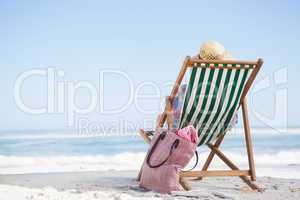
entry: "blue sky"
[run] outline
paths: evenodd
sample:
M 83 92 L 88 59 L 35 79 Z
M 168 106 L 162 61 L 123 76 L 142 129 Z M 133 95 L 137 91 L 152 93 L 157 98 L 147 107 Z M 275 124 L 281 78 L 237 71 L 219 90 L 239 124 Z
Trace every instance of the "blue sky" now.
M 119 70 L 126 73 L 134 83 L 135 87 L 145 81 L 153 81 L 161 87 L 164 95 L 168 93 L 169 88 L 162 86 L 167 81 L 174 81 L 185 56 L 196 54 L 202 42 L 209 40 L 218 40 L 237 58 L 251 60 L 261 57 L 266 61 L 256 82 L 273 77 L 274 73 L 283 67 L 287 70 L 287 82 L 278 86 L 273 84 L 268 88 L 257 94 L 250 93 L 253 103 L 251 117 L 254 126 L 284 126 L 286 118 L 288 125 L 294 127 L 300 125 L 298 119 L 300 112 L 298 105 L 299 99 L 299 49 L 300 45 L 299 2 L 295 1 L 232 1 L 153 1 L 149 2 L 131 1 L 0 1 L 0 65 L 2 70 L 0 82 L 0 110 L 2 114 L 0 125 L 0 129 L 68 129 L 65 114 L 57 113 L 35 115 L 22 112 L 16 105 L 14 98 L 14 83 L 18 76 L 23 72 L 34 68 L 45 69 L 53 67 L 63 70 L 66 74 L 60 81 L 77 81 L 86 80 L 91 82 L 99 89 L 99 71 L 104 69 Z M 108 126 L 116 119 L 125 119 L 135 123 L 140 123 L 143 118 L 152 118 L 158 111 L 158 100 L 147 100 L 148 109 L 153 109 L 156 113 L 146 114 L 139 113 L 133 103 L 123 113 L 104 115 L 98 112 L 94 112 L 81 116 L 94 121 L 107 121 Z M 40 107 L 47 105 L 46 93 L 47 85 L 44 77 L 34 77 L 24 83 L 22 90 L 26 103 L 31 106 Z M 115 77 L 107 77 L 105 88 L 107 92 L 104 96 L 107 109 L 126 102 L 128 86 L 125 81 Z M 275 114 L 279 116 L 286 114 L 276 112 L 274 94 L 278 91 L 284 91 L 288 92 L 287 100 L 281 107 L 287 107 L 287 117 L 280 117 L 274 122 L 261 121 L 262 116 L 269 118 Z M 77 103 L 84 107 L 89 100 L 85 91 L 81 91 L 76 95 Z M 142 92 L 151 92 L 151 88 L 146 89 Z

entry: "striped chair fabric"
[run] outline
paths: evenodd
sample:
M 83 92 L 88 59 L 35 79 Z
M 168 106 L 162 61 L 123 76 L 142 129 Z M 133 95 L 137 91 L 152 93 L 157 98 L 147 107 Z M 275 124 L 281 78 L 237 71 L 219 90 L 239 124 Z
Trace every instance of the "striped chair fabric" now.
M 195 127 L 198 132 L 199 138 L 199 145 L 210 143 L 220 136 L 220 134 L 225 134 L 228 130 L 236 112 L 239 108 L 241 97 L 247 81 L 255 66 L 253 65 L 231 64 L 217 64 L 201 63 L 192 66 L 188 86 L 185 95 L 179 126 L 181 128 L 191 124 Z

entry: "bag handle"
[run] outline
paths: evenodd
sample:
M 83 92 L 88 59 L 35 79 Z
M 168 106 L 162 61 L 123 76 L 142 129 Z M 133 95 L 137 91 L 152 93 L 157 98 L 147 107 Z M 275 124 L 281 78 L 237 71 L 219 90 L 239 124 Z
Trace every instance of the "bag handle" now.
M 187 170 L 181 170 L 184 172 L 190 171 L 194 169 L 194 167 L 195 169 L 198 164 L 199 158 L 198 152 L 196 149 L 195 153 L 196 157 L 196 161 L 194 165 L 191 169 Z
M 158 139 L 156 140 L 147 157 L 146 162 L 150 168 L 157 168 L 163 165 L 169 158 L 172 154 L 175 148 L 176 149 L 178 146 L 180 141 L 178 140 L 180 139 L 176 139 L 173 143 L 170 150 L 169 154 L 166 159 L 165 159 L 160 163 L 156 165 L 153 165 L 150 163 L 151 157 L 156 148 L 160 141 L 164 139 L 166 135 L 166 132 L 164 132 L 160 134 Z

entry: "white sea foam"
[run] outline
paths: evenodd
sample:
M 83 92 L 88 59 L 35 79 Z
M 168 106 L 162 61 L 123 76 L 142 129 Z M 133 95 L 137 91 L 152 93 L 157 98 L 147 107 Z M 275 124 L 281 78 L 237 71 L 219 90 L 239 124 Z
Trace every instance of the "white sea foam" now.
M 37 157 L 15 156 L 0 156 L 0 174 L 13 174 L 36 173 L 61 172 L 92 171 L 123 170 L 139 170 L 145 156 L 145 153 L 122 153 L 115 155 L 78 156 L 53 156 Z M 288 178 L 300 178 L 300 150 L 288 150 L 286 151 L 281 151 L 275 154 L 269 153 L 260 153 L 255 155 L 255 159 L 256 163 L 258 176 L 268 176 Z M 238 152 L 225 152 L 226 155 L 239 166 L 243 167 L 247 167 L 247 159 L 246 155 Z M 219 169 L 224 167 L 223 163 L 219 159 L 215 159 L 211 167 Z M 200 152 L 200 158 L 199 165 L 203 164 L 209 152 Z M 194 164 L 194 160 L 192 160 L 189 167 Z
M 136 136 L 140 135 L 137 133 L 128 133 L 116 134 L 118 133 L 112 134 L 114 133 L 108 134 L 101 133 L 93 134 L 79 134 L 75 132 L 73 133 L 67 133 L 61 132 L 63 133 L 52 133 L 32 134 L 2 134 L 0 137 L 0 139 L 65 139 L 84 138 L 96 138 L 115 137 L 121 137 Z

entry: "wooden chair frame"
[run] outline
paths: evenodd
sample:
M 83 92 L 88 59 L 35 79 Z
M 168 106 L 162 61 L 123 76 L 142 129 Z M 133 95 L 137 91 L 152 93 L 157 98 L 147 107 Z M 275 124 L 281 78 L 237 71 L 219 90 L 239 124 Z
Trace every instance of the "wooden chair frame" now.
M 166 99 L 166 105 L 164 111 L 159 120 L 159 126 L 162 127 L 166 121 L 168 128 L 172 126 L 172 119 L 170 115 L 172 107 L 172 102 L 178 91 L 179 87 L 188 68 L 195 67 L 202 67 L 194 63 L 202 64 L 200 63 L 221 64 L 234 64 L 255 65 L 255 67 L 246 83 L 244 90 L 241 97 L 239 105 L 242 107 L 242 114 L 245 138 L 248 161 L 249 169 L 245 170 L 241 170 L 229 159 L 225 156 L 219 148 L 224 138 L 224 134 L 220 134 L 221 136 L 216 140 L 214 144 L 207 144 L 211 151 L 208 157 L 201 170 L 195 171 L 185 171 L 180 173 L 180 182 L 183 187 L 187 190 L 191 189 L 183 177 L 197 177 L 200 181 L 203 177 L 222 176 L 239 176 L 251 189 L 261 191 L 261 189 L 257 185 L 252 182 L 256 180 L 255 164 L 254 163 L 252 141 L 251 137 L 246 96 L 253 82 L 263 63 L 263 59 L 259 59 L 255 62 L 249 61 L 225 61 L 223 60 L 207 61 L 199 59 L 192 59 L 191 57 L 187 56 L 184 61 L 181 69 L 170 95 Z M 216 154 L 231 170 L 207 170 L 212 161 Z M 150 143 L 151 139 L 145 131 L 141 129 L 139 134 L 144 138 L 145 142 Z M 141 174 L 141 169 L 138 178 L 139 181 Z M 209 67 L 212 68 L 219 68 L 217 67 Z

